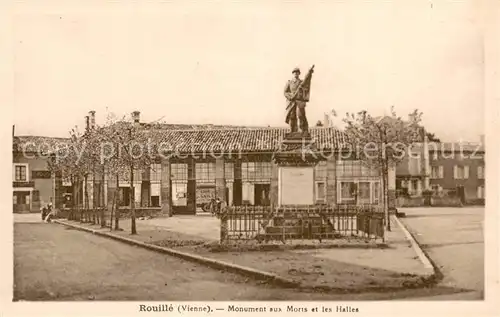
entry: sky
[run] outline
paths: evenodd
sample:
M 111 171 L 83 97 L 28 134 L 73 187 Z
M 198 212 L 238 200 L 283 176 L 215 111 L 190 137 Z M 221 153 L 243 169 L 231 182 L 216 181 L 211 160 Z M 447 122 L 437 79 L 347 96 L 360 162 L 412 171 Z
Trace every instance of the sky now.
M 417 108 L 423 112 L 423 124 L 444 141 L 477 141 L 484 130 L 483 79 L 483 39 L 479 16 L 479 2 L 474 0 L 452 1 L 409 0 L 401 1 L 310 1 L 306 2 L 274 1 L 193 3 L 171 2 L 165 3 L 125 1 L 121 2 L 44 1 L 16 6 L 12 20 L 14 95 L 13 112 L 17 135 L 67 136 L 73 125 L 83 126 L 88 110 L 96 110 L 97 123 L 103 123 L 108 111 L 124 116 L 135 110 L 141 111 L 141 122 L 160 120 L 170 123 L 198 124 L 203 123 L 258 126 L 284 126 L 285 103 L 283 89 L 294 67 L 300 67 L 303 75 L 314 63 L 315 70 L 312 80 L 311 99 L 307 106 L 308 121 L 313 124 L 333 109 L 338 115 L 365 110 L 375 115 L 388 114 L 392 105 L 399 115 L 405 115 Z

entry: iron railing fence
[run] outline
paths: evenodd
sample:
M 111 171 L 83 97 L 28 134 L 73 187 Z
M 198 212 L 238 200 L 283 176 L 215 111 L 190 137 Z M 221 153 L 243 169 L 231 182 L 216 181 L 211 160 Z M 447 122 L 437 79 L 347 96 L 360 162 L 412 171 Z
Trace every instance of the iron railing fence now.
M 224 208 L 219 216 L 221 221 L 221 242 L 256 240 L 260 242 L 274 240 L 284 241 L 288 240 L 305 239 L 311 240 L 338 239 L 350 237 L 356 237 L 373 240 L 384 239 L 384 217 L 383 210 L 380 206 L 370 205 L 313 205 L 311 206 L 290 206 L 284 207 L 262 206 L 232 206 Z

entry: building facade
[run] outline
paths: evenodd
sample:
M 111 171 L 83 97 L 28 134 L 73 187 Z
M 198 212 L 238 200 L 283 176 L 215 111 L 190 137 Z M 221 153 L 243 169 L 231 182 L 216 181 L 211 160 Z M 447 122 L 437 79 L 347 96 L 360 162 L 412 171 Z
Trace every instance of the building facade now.
M 484 204 L 485 198 L 485 150 L 484 145 L 480 144 L 448 143 L 430 143 L 429 148 L 430 180 L 430 189 L 436 193 L 451 192 L 457 195 L 462 201 L 462 203 L 471 203 Z
M 459 198 L 462 204 L 484 204 L 485 198 L 485 149 L 483 143 L 437 143 L 433 142 L 429 143 L 425 142 L 414 146 L 396 168 L 396 188 L 398 196 L 421 197 L 424 191 L 431 191 L 436 196 L 455 196 Z
M 48 172 L 47 158 L 27 159 L 18 155 L 14 163 L 14 178 L 23 184 L 15 184 L 20 190 L 14 190 L 14 210 L 37 210 L 44 201 L 53 201 L 56 208 L 70 208 L 76 203 L 83 206 L 87 191 L 89 202 L 88 207 L 110 205 L 116 196 L 120 208 L 126 210 L 133 194 L 137 210 L 146 210 L 163 214 L 194 214 L 201 211 L 212 198 L 219 197 L 231 205 L 239 206 L 244 205 L 263 206 L 278 205 L 280 175 L 277 164 L 273 161 L 273 154 L 279 147 L 284 136 L 288 131 L 284 128 L 205 128 L 198 127 L 187 129 L 165 129 L 160 133 L 171 150 L 169 155 L 157 159 L 148 169 L 134 171 L 133 190 L 130 185 L 129 175 L 110 175 L 100 167 L 87 176 L 87 184 L 80 184 L 79 200 L 75 201 L 72 181 L 63 175 L 55 175 Z M 353 156 L 340 155 L 344 145 L 344 135 L 333 127 L 311 127 L 311 134 L 322 160 L 314 167 L 312 188 L 303 188 L 313 194 L 315 204 L 340 204 L 379 205 L 382 201 L 382 192 L 379 172 L 365 166 Z M 31 143 L 32 148 L 37 148 L 39 143 L 49 143 L 47 138 L 17 137 L 17 149 L 23 148 L 25 143 Z M 52 139 L 51 143 L 68 141 L 65 139 Z
M 56 192 L 56 177 L 50 172 L 48 164 L 48 156 L 47 152 L 56 142 L 66 142 L 66 139 L 34 136 L 22 136 L 18 137 L 14 136 L 13 143 L 13 160 L 12 165 L 13 211 L 18 213 L 39 212 L 41 206 L 50 203 L 56 203 L 56 197 L 62 196 Z

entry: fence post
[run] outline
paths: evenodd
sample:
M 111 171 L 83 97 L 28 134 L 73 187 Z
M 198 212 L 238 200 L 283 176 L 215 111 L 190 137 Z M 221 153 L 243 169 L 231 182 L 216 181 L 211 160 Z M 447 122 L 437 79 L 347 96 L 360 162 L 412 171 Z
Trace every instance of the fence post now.
M 230 207 L 225 207 L 220 213 L 220 244 L 222 244 L 226 241 L 227 237 L 228 226 L 227 223 L 228 219 L 228 215 L 230 211 Z

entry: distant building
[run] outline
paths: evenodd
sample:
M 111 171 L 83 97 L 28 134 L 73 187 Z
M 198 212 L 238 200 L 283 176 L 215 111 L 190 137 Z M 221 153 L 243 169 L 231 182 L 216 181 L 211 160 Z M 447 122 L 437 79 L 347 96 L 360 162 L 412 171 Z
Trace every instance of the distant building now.
M 485 196 L 485 149 L 484 144 L 476 143 L 429 143 L 429 150 L 430 180 L 430 189 L 437 193 L 445 191 L 453 191 L 462 201 L 462 203 L 473 203 L 484 204 Z
M 484 156 L 485 152 L 484 143 L 432 143 L 423 142 L 413 146 L 396 169 L 396 190 L 398 196 L 421 197 L 424 191 L 432 191 L 435 196 L 449 195 L 458 197 L 463 204 L 484 204 L 485 194 L 485 163 Z
M 63 138 L 57 138 L 33 136 L 14 136 L 13 143 L 12 183 L 13 185 L 13 210 L 20 213 L 29 212 L 37 212 L 43 204 L 55 203 L 56 192 L 55 191 L 55 176 L 49 171 L 48 164 L 48 151 L 52 146 L 58 142 L 68 142 Z

